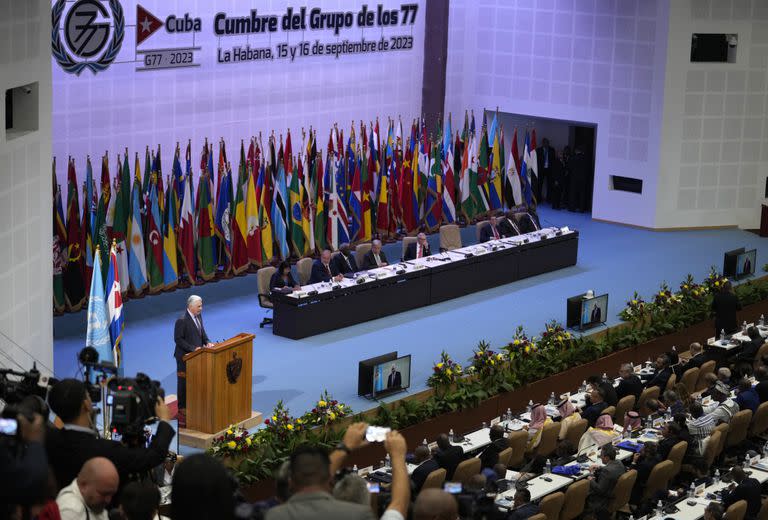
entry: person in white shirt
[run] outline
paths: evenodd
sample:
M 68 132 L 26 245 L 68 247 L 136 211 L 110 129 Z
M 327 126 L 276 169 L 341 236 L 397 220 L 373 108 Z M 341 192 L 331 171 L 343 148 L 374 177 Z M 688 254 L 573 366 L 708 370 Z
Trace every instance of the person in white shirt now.
M 109 520 L 107 509 L 119 485 L 119 478 L 117 470 L 112 462 L 103 457 L 95 457 L 87 461 L 83 466 L 76 479 L 60 491 L 56 500 L 62 520 Z

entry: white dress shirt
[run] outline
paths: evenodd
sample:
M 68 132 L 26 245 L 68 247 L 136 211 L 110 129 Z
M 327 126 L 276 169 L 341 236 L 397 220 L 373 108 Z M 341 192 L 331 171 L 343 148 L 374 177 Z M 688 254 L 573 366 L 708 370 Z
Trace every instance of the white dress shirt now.
M 86 506 L 78 485 L 76 479 L 60 491 L 56 499 L 60 514 L 62 520 L 82 520 L 88 518 L 88 520 L 108 520 L 108 514 L 106 509 L 99 513 L 96 513 Z

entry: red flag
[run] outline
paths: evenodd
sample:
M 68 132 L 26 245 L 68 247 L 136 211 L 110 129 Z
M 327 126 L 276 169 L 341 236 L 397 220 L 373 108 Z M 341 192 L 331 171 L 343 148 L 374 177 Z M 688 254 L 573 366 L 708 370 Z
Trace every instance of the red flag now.
M 137 4 L 136 27 L 136 46 L 140 45 L 145 40 L 163 26 L 163 22 L 143 7 Z

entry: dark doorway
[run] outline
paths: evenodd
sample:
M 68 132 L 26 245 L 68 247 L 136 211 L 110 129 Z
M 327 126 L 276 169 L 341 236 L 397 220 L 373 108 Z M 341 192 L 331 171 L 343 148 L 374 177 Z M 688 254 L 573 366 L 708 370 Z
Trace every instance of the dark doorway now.
M 589 123 L 504 112 L 499 112 L 499 124 L 503 127 L 506 149 L 505 154 L 508 154 L 515 128 L 518 133 L 518 151 L 522 154 L 526 131 L 536 130 L 537 159 L 540 176 L 537 197 L 538 203 L 558 209 L 591 213 L 593 196 L 596 135 L 596 125 Z M 548 140 L 555 153 L 555 157 L 549 170 L 544 168 L 544 139 Z M 489 122 L 493 119 L 494 112 L 487 111 L 486 117 Z M 582 157 L 575 158 L 575 152 L 578 147 L 582 152 Z M 548 170 L 552 174 L 547 178 Z

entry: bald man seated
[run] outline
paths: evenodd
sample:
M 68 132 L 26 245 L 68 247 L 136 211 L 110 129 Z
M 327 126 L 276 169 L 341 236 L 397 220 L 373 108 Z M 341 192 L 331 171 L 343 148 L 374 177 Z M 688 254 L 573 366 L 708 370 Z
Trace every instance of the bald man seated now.
M 56 501 L 59 509 L 61 520 L 81 520 L 87 518 L 91 520 L 109 520 L 107 509 L 119 485 L 119 478 L 117 470 L 111 461 L 103 457 L 96 457 L 86 461 L 75 480 L 61 490 L 58 495 Z
M 421 491 L 416 500 L 413 509 L 413 516 L 414 520 L 456 520 L 458 517 L 458 504 L 452 495 L 435 488 L 431 488 Z

